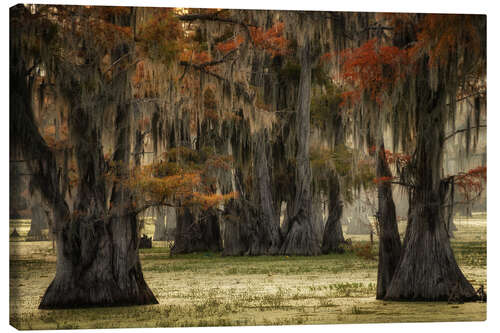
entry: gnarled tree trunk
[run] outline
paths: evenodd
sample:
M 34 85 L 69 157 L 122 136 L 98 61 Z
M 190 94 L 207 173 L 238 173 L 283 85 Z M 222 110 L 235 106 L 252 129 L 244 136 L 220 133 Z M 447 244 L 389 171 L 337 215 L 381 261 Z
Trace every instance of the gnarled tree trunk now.
M 80 175 L 77 199 L 75 203 L 75 213 L 70 222 L 57 232 L 57 249 L 58 259 L 56 276 L 43 297 L 39 308 L 62 308 L 92 306 L 106 306 L 156 304 L 156 299 L 144 280 L 138 252 L 139 242 L 137 216 L 131 208 L 133 197 L 128 188 L 119 181 L 115 182 L 111 196 L 109 213 L 107 213 L 104 183 L 102 176 L 103 164 L 102 152 L 99 148 L 99 138 L 96 131 L 90 126 L 80 127 L 80 141 L 76 143 L 76 153 Z M 115 177 L 122 180 L 128 175 L 127 161 L 130 156 L 130 145 L 126 144 L 129 138 L 130 126 L 129 111 L 126 106 L 118 106 L 116 119 L 117 133 L 117 148 L 114 157 L 116 164 L 121 165 Z M 84 121 L 85 112 L 80 110 L 81 119 L 74 114 L 72 118 L 76 121 Z M 74 132 L 78 133 L 76 127 Z
M 116 83 L 115 150 L 113 159 L 116 169 L 109 209 L 106 204 L 106 195 L 104 174 L 105 166 L 102 149 L 101 132 L 96 125 L 95 116 L 90 114 L 94 110 L 76 105 L 70 117 L 79 174 L 78 193 L 73 214 L 69 223 L 56 223 L 57 259 L 56 275 L 42 299 L 39 308 L 64 308 L 90 306 L 108 306 L 154 304 L 158 302 L 144 280 L 138 252 L 139 243 L 137 214 L 133 207 L 134 197 L 123 181 L 129 176 L 129 165 L 131 161 L 131 136 L 130 81 L 129 72 L 120 69 L 113 73 L 113 79 Z M 127 44 L 120 44 L 112 53 L 112 62 L 128 54 L 131 46 Z M 113 18 L 116 24 L 131 26 L 134 15 L 133 11 L 129 14 Z M 60 212 L 56 209 L 56 221 L 61 221 Z
M 411 191 L 408 224 L 401 259 L 386 294 L 385 298 L 392 300 L 407 300 L 446 301 L 453 294 L 455 298 L 465 301 L 477 299 L 477 294 L 458 266 L 453 253 L 448 235 L 446 231 L 443 211 L 442 170 L 444 134 L 444 113 L 441 108 L 446 108 L 446 100 L 442 97 L 445 90 L 443 83 L 444 79 L 440 77 L 440 83 L 433 92 L 429 86 L 428 59 L 421 62 L 416 85 L 418 93 L 416 94 L 418 110 L 416 122 L 416 151 L 413 158 L 414 187 Z

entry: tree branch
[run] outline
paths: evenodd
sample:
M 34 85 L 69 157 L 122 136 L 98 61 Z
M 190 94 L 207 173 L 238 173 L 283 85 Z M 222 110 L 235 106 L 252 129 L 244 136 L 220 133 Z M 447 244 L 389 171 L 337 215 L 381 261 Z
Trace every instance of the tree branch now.
M 466 132 L 472 129 L 481 128 L 485 128 L 488 126 L 486 125 L 478 125 L 480 126 L 475 126 L 467 128 L 456 130 L 455 132 L 451 133 L 446 136 L 445 135 L 444 141 L 445 141 L 449 139 L 457 134 L 464 132 Z
M 253 40 L 251 34 L 249 26 L 255 27 L 253 25 L 247 24 L 242 21 L 237 20 L 229 18 L 220 17 L 219 14 L 226 10 L 221 10 L 211 14 L 187 14 L 178 16 L 179 20 L 187 22 L 192 22 L 198 20 L 219 22 L 232 24 L 239 25 L 244 28 L 244 30 L 247 36 L 247 40 L 253 44 Z
M 399 185 L 407 187 L 416 187 L 412 184 L 406 183 L 398 181 L 390 181 L 389 183 L 397 185 Z

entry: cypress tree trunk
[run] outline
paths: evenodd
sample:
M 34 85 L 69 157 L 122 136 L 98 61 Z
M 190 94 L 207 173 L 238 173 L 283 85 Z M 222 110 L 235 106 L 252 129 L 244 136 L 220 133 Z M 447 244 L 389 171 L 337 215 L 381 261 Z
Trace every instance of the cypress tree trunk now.
M 445 114 L 446 102 L 442 95 L 446 88 L 443 84 L 444 79 L 440 77 L 440 83 L 433 92 L 429 86 L 428 60 L 422 62 L 416 84 L 417 92 L 416 96 L 418 109 L 416 124 L 416 150 L 413 163 L 414 187 L 411 191 L 408 224 L 401 259 L 386 294 L 385 298 L 392 300 L 411 300 L 444 301 L 452 297 L 459 300 L 468 301 L 477 299 L 477 294 L 458 266 L 454 256 L 446 230 L 443 211 L 442 170 Z
M 341 246 L 345 241 L 342 230 L 341 219 L 343 208 L 340 198 L 340 186 L 338 176 L 336 174 L 330 178 L 329 185 L 329 203 L 328 210 L 329 214 L 324 230 L 321 250 L 323 254 L 332 253 L 343 253 L 344 251 Z
M 220 234 L 220 229 L 217 214 L 211 210 L 201 212 L 198 221 L 193 215 L 190 209 L 186 207 L 179 209 L 177 213 L 177 219 L 174 245 L 171 251 L 172 254 L 178 254 L 208 251 L 217 252 L 222 250 L 222 244 Z
M 104 180 L 102 176 L 103 160 L 102 152 L 99 148 L 100 141 L 97 132 L 90 126 L 81 126 L 86 113 L 81 110 L 73 115 L 72 119 L 76 119 L 79 113 L 82 118 L 76 120 L 80 134 L 75 127 L 74 133 L 82 139 L 76 144 L 76 154 L 80 176 L 78 188 L 78 196 L 75 203 L 75 212 L 70 223 L 57 233 L 57 246 L 58 260 L 56 276 L 43 297 L 40 308 L 62 308 L 92 306 L 106 306 L 156 304 L 156 299 L 144 280 L 138 252 L 139 242 L 137 215 L 132 209 L 133 197 L 130 190 L 121 183 L 128 175 L 128 163 L 130 156 L 129 136 L 130 132 L 130 113 L 126 105 L 118 105 L 116 118 L 117 138 L 116 150 L 113 159 L 119 166 L 111 196 L 109 213 L 107 213 Z
M 400 259 L 401 251 L 401 242 L 398 229 L 397 222 L 395 205 L 392 196 L 392 185 L 388 182 L 379 182 L 377 189 L 378 191 L 378 211 L 377 216 L 379 228 L 379 256 L 376 299 L 383 299 L 386 293 Z M 382 141 L 377 155 L 376 170 L 377 178 L 386 177 L 391 177 L 392 175 L 386 160 L 384 143 Z
M 243 255 L 248 251 L 249 245 L 247 227 L 243 218 L 243 210 L 239 207 L 240 203 L 236 200 L 232 200 L 226 205 L 224 221 L 224 248 L 221 256 L 239 256 Z
M 57 268 L 55 277 L 42 299 L 39 308 L 64 308 L 90 306 L 108 306 L 154 304 L 158 302 L 144 280 L 138 252 L 139 243 L 137 214 L 134 210 L 134 196 L 124 183 L 129 175 L 129 165 L 131 161 L 130 132 L 131 112 L 129 102 L 130 98 L 129 75 L 126 71 L 119 70 L 112 76 L 116 84 L 115 151 L 112 160 L 117 167 L 111 195 L 109 211 L 106 206 L 106 194 L 104 176 L 105 165 L 102 150 L 100 131 L 93 120 L 92 111 L 78 108 L 70 115 L 72 131 L 75 135 L 75 144 L 76 156 L 79 173 L 78 194 L 73 215 L 70 222 L 56 229 L 57 251 Z M 129 44 L 121 44 L 112 53 L 112 62 L 129 53 L 130 48 Z M 130 26 L 134 13 L 115 19 L 121 24 Z
M 217 212 L 212 209 L 201 212 L 201 225 L 203 237 L 203 242 L 208 251 L 214 252 L 218 252 L 222 251 L 222 243 L 219 219 Z
M 48 221 L 49 217 L 47 213 L 41 203 L 33 203 L 31 210 L 32 214 L 31 219 L 30 229 L 27 236 L 29 240 L 34 241 L 46 240 L 46 238 L 42 231 L 43 230 L 48 229 Z
M 259 133 L 257 141 L 254 150 L 254 177 L 255 181 L 254 188 L 254 192 L 255 202 L 258 206 L 249 222 L 250 236 L 250 244 L 247 255 L 277 254 L 281 244 L 281 238 L 279 226 L 279 220 L 276 220 L 276 216 L 273 204 L 268 162 L 266 149 L 268 140 L 265 133 Z
M 296 193 L 294 201 L 292 216 L 289 216 L 286 225 L 284 240 L 280 250 L 280 254 L 287 255 L 317 255 L 321 253 L 319 242 L 314 232 L 312 225 L 311 174 L 311 170 L 309 158 L 310 112 L 311 76 L 311 63 L 310 44 L 309 37 L 305 35 L 303 43 L 300 47 L 300 55 L 301 67 L 299 87 L 299 93 L 297 101 L 296 135 L 298 144 L 296 162 Z
M 169 241 L 174 241 L 175 233 L 176 222 L 177 218 L 176 213 L 176 209 L 173 207 L 167 207 L 166 210 L 166 240 Z
M 250 245 L 250 232 L 249 227 L 251 219 L 251 214 L 249 205 L 245 204 L 249 201 L 246 197 L 246 192 L 242 189 L 243 179 L 241 169 L 236 167 L 234 177 L 236 189 L 239 194 L 239 198 L 231 200 L 225 205 L 224 224 L 224 247 L 222 255 L 225 256 L 241 256 L 248 252 Z
M 321 194 L 318 194 L 313 197 L 312 209 L 312 219 L 313 229 L 315 233 L 318 240 L 322 239 L 325 227 L 325 225 L 323 217 L 323 211 L 322 207 Z
M 103 165 L 102 152 L 98 149 L 99 139 L 97 132 L 92 127 L 80 126 L 86 120 L 84 111 L 80 110 L 72 116 L 80 131 L 75 130 L 75 136 L 80 138 L 75 147 L 80 176 L 74 214 L 70 222 L 56 232 L 57 254 L 58 258 L 56 276 L 43 297 L 39 308 L 63 308 L 93 306 L 107 306 L 153 304 L 158 303 L 144 280 L 138 254 L 138 224 L 136 215 L 131 209 L 132 195 L 120 181 L 116 181 L 111 196 L 111 208 L 108 215 L 105 203 L 106 197 L 102 175 Z M 118 107 L 117 116 L 118 148 L 113 159 L 122 166 L 116 176 L 121 180 L 128 174 L 127 163 L 123 163 L 124 159 L 130 155 L 129 144 L 123 144 L 129 130 L 127 108 Z
M 158 241 L 165 241 L 166 239 L 166 234 L 167 232 L 165 214 L 163 210 L 163 208 L 160 208 L 156 214 L 155 219 L 155 229 L 153 237 L 153 240 Z
M 36 190 L 32 196 L 31 205 L 31 220 L 30 229 L 27 236 L 28 236 L 27 240 L 34 241 L 39 241 L 47 239 L 42 230 L 48 229 L 49 225 L 49 212 L 46 211 L 39 194 Z
M 29 206 L 27 200 L 22 194 L 22 193 L 27 187 L 23 178 L 21 174 L 24 167 L 23 163 L 16 162 L 14 163 L 11 162 L 9 168 L 9 219 L 16 219 L 27 218 L 27 213 L 22 211 L 28 210 Z M 11 156 L 10 159 L 12 160 L 16 160 L 16 156 Z
M 343 253 L 344 249 L 340 245 L 345 242 L 342 228 L 341 219 L 343 212 L 343 204 L 341 200 L 340 183 L 339 175 L 336 172 L 328 178 L 329 185 L 328 200 L 328 208 L 329 216 L 326 223 L 323 235 L 322 248 L 322 253 Z M 334 147 L 337 148 L 343 147 L 345 141 L 344 134 L 344 130 L 342 122 L 342 117 L 337 108 L 332 106 L 330 111 L 332 116 L 332 122 L 334 130 Z
M 366 212 L 366 206 L 363 206 L 359 203 L 353 207 L 352 212 L 353 210 L 353 215 L 347 227 L 347 234 L 359 235 L 362 234 L 369 234 L 372 232 L 372 228 Z
M 231 200 L 226 206 L 226 213 L 224 217 L 224 248 L 223 255 L 256 255 L 277 254 L 281 244 L 281 237 L 278 217 L 274 210 L 269 169 L 269 162 L 267 156 L 269 145 L 266 132 L 263 130 L 252 137 L 252 146 L 245 152 L 236 147 L 239 158 L 249 164 L 253 164 L 253 168 L 243 168 L 238 165 L 235 170 L 234 181 L 236 190 L 239 194 L 239 199 Z M 251 186 L 244 181 L 243 172 L 251 172 Z M 227 189 L 227 185 L 222 186 Z M 249 155 L 251 159 L 246 156 Z

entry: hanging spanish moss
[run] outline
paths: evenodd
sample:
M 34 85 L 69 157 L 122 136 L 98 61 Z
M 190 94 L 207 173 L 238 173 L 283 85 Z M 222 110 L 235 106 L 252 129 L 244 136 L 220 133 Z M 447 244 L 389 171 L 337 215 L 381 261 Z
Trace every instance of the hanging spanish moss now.
M 57 274 L 42 298 L 40 308 L 154 304 L 158 302 L 144 279 L 139 254 L 140 234 L 149 232 L 145 226 L 154 220 L 153 242 L 172 240 L 171 256 L 199 252 L 220 252 L 221 256 L 316 255 L 354 251 L 346 234 L 379 236 L 377 299 L 437 301 L 457 297 L 462 301 L 476 300 L 478 295 L 457 265 L 450 242 L 454 229 L 453 218 L 458 209 L 471 216 L 473 205 L 485 202 L 486 156 L 485 17 L 478 16 L 260 10 L 17 5 L 10 11 L 10 118 L 11 200 L 29 193 L 28 201 L 11 208 L 12 217 L 31 207 L 32 229 L 30 237 L 40 239 L 47 233 L 57 242 Z M 403 243 L 398 232 L 398 215 L 408 215 Z M 344 229 L 341 221 L 352 221 Z

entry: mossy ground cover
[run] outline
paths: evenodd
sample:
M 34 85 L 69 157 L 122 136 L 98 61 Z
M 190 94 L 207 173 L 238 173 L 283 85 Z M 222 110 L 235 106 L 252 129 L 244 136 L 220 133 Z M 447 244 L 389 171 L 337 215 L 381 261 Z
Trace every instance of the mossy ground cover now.
M 38 305 L 43 294 L 55 274 L 56 259 L 50 242 L 27 242 L 20 240 L 10 240 L 10 323 L 20 329 L 97 328 L 140 327 L 218 326 L 358 323 L 393 322 L 465 321 L 486 320 L 486 304 L 477 302 L 461 304 L 414 302 L 388 302 L 375 300 L 377 269 L 377 238 L 372 249 L 374 260 L 353 251 L 338 255 L 325 255 L 314 257 L 265 256 L 257 257 L 222 257 L 216 253 L 200 253 L 170 257 L 168 242 L 154 242 L 154 248 L 141 250 L 141 259 L 146 280 L 158 299 L 160 305 L 62 310 L 38 310 Z M 458 228 L 452 243 L 458 263 L 466 276 L 476 289 L 483 284 L 486 290 L 486 216 L 476 216 L 470 219 L 459 219 L 455 221 Z M 369 236 L 345 236 L 353 239 L 353 245 L 361 246 L 369 243 Z M 16 225 L 17 221 L 11 221 L 11 229 Z M 22 237 L 25 228 L 18 228 Z

